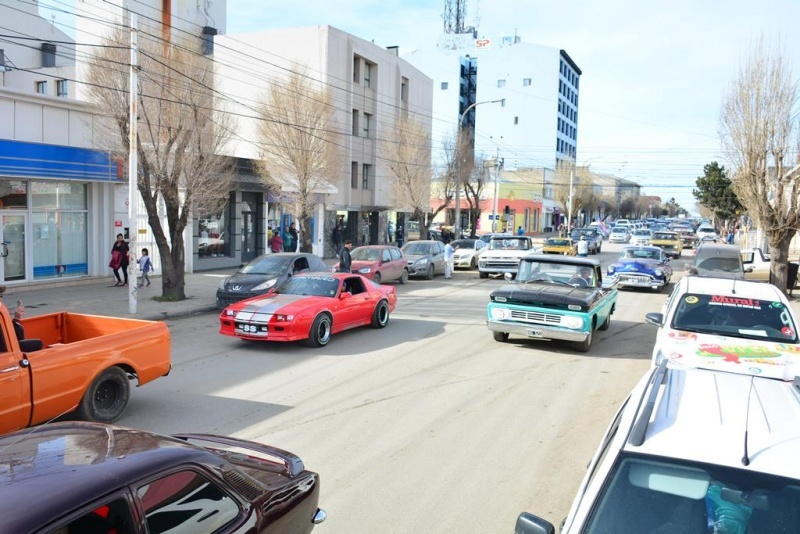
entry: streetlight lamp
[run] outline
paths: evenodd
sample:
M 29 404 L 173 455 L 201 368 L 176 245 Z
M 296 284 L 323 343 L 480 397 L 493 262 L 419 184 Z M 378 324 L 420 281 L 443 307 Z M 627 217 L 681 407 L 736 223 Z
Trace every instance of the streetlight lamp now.
M 455 211 L 454 234 L 458 240 L 461 236 L 460 227 L 460 194 L 462 182 L 462 156 L 461 152 L 462 148 L 465 144 L 466 140 L 464 136 L 464 121 L 468 112 L 479 105 L 489 103 L 500 103 L 504 108 L 505 104 L 505 99 L 500 99 L 496 100 L 476 102 L 468 106 L 461 114 L 459 125 L 459 136 L 456 154 L 458 158 L 457 163 L 456 189 L 455 202 Z

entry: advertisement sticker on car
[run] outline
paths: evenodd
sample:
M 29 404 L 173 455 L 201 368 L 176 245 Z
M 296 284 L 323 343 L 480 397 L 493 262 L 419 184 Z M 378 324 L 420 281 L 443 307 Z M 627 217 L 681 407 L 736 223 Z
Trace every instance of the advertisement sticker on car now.
M 259 325 L 246 323 L 236 322 L 235 325 L 235 333 L 239 335 L 260 336 L 268 336 L 268 329 L 267 325 Z

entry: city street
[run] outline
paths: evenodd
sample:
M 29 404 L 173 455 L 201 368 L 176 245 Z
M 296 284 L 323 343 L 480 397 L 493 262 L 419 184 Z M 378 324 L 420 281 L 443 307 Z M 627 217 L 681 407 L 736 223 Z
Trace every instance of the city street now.
M 129 409 L 119 424 L 167 433 L 190 431 L 228 434 L 264 442 L 295 452 L 322 477 L 321 505 L 330 515 L 322 530 L 329 532 L 512 532 L 517 514 L 527 509 L 558 524 L 566 514 L 586 466 L 613 414 L 648 366 L 655 328 L 643 322 L 645 312 L 659 310 L 666 296 L 649 291 L 622 291 L 609 331 L 598 333 L 590 354 L 578 353 L 565 344 L 514 339 L 505 344 L 495 342 L 485 325 L 485 307 L 490 291 L 504 283 L 499 279 L 480 280 L 476 272 L 459 272 L 453 280 L 415 281 L 400 287 L 398 307 L 385 330 L 362 329 L 339 334 L 325 348 L 246 342 L 218 335 L 217 315 L 211 313 L 167 321 L 173 336 L 173 370 L 170 376 L 133 392 Z M 601 259 L 607 264 L 621 247 L 605 243 Z M 674 261 L 676 275 L 683 269 L 683 260 Z

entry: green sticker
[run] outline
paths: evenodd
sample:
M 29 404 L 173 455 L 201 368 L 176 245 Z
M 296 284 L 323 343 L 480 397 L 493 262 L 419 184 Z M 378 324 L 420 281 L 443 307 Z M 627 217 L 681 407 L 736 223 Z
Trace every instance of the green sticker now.
M 783 304 L 780 302 L 772 302 L 770 305 L 770 307 L 775 308 L 779 308 L 777 309 L 783 308 Z

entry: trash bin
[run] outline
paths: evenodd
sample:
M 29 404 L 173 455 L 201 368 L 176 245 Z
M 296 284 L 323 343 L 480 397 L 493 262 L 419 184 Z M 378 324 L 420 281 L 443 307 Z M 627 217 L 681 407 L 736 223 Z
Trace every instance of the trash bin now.
M 800 268 L 800 262 L 789 262 L 788 266 L 787 283 L 787 289 L 790 295 L 792 294 L 792 291 L 796 284 L 798 275 L 798 268 Z

